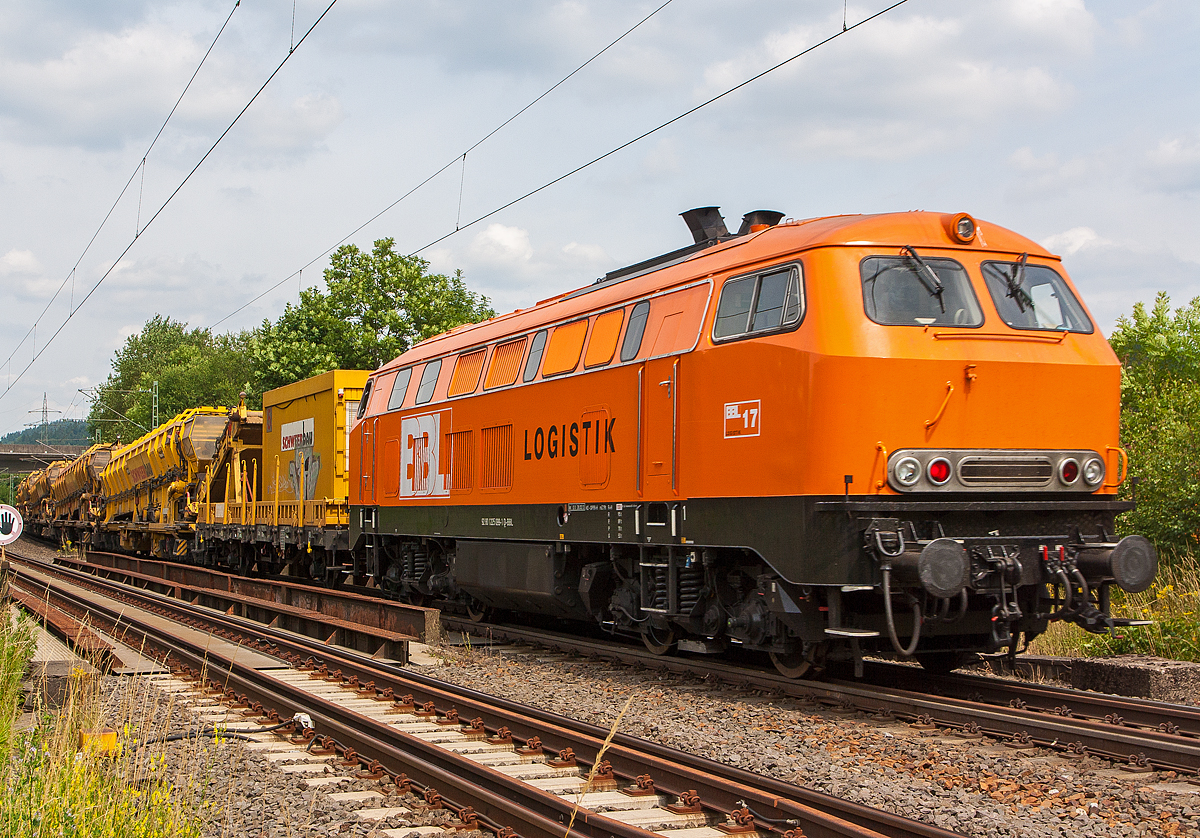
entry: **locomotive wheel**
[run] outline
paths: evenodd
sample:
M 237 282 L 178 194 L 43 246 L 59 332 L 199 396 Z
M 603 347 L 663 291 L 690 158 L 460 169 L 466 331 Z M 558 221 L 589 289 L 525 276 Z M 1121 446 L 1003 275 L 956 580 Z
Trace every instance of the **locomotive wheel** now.
M 785 677 L 794 679 L 811 678 L 817 677 L 824 669 L 824 659 L 825 645 L 820 643 L 808 644 L 808 651 L 797 651 L 782 653 L 770 652 L 769 657 L 777 671 Z
M 642 631 L 641 636 L 646 649 L 655 655 L 668 655 L 675 649 L 676 639 L 674 631 L 670 629 L 660 629 L 649 626 Z

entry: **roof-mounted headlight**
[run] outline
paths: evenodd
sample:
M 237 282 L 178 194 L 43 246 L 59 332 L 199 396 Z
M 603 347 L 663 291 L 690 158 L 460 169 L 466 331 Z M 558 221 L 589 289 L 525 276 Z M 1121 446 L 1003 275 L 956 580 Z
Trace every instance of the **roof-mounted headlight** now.
M 967 244 L 974 240 L 977 231 L 977 227 L 973 218 L 968 213 L 960 213 L 952 217 L 949 224 L 949 232 L 952 238 L 956 241 L 963 244 Z

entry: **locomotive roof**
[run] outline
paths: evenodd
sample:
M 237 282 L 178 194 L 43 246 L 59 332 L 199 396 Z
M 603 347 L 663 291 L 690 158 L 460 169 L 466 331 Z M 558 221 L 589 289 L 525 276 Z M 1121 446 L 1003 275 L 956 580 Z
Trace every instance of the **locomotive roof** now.
M 1000 226 L 976 220 L 978 234 L 970 244 L 962 244 L 951 238 L 948 225 L 954 214 L 916 211 L 895 213 L 843 215 L 787 221 L 761 231 L 733 237 L 659 269 L 567 291 L 532 305 L 479 323 L 464 325 L 423 341 L 380 369 L 396 368 L 517 335 L 528 333 L 544 326 L 645 297 L 656 292 L 697 280 L 744 270 L 818 247 L 853 246 L 951 248 L 969 251 L 1019 254 L 1058 259 L 1037 243 Z

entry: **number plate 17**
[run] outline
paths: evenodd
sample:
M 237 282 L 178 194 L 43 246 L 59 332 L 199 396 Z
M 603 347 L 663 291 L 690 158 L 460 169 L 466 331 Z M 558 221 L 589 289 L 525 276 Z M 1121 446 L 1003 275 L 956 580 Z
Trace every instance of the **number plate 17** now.
M 734 403 L 728 403 L 724 405 L 724 438 L 759 436 L 761 427 L 761 400 L 753 400 Z

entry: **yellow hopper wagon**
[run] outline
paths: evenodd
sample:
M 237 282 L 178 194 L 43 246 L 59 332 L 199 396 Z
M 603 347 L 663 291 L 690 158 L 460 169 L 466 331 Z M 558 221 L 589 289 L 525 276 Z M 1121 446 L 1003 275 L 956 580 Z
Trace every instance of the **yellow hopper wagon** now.
M 63 543 L 82 537 L 86 540 L 93 525 L 103 519 L 105 509 L 104 494 L 100 478 L 101 472 L 110 463 L 117 444 L 94 444 L 69 464 L 49 487 L 53 511 L 50 527 Z
M 163 558 L 187 555 L 195 527 L 197 491 L 226 426 L 228 408 L 199 407 L 187 410 L 132 443 L 117 450 L 99 476 L 106 499 L 104 519 L 96 538 L 96 544 L 103 549 L 121 549 L 149 554 Z

